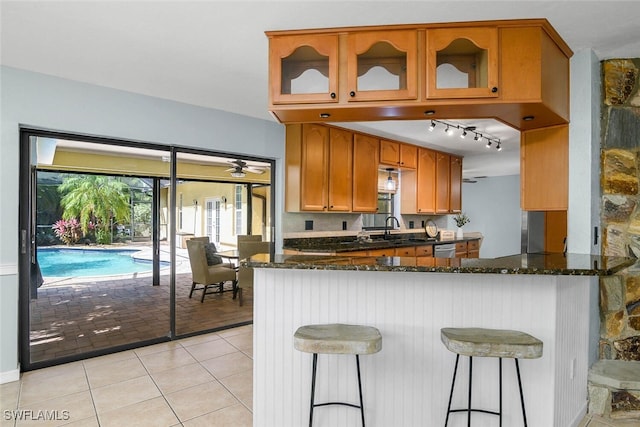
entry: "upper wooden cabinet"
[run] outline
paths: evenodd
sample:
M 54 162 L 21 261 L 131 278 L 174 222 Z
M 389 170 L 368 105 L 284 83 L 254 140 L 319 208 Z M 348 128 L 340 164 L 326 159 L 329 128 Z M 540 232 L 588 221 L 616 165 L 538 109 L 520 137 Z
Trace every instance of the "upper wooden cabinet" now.
M 329 130 L 329 150 L 328 173 L 328 211 L 335 211 L 350 212 L 352 209 L 353 165 L 353 134 L 349 131 L 331 128 Z
M 462 209 L 462 158 L 451 155 L 450 158 L 450 172 L 449 205 L 449 211 L 452 213 L 459 213 Z
M 401 186 L 401 214 L 432 214 L 436 213 L 436 160 L 437 152 L 435 151 L 420 147 L 418 150 L 418 155 L 417 170 L 411 170 L 403 171 Z
M 329 211 L 338 211 L 347 212 L 351 211 L 352 201 L 352 167 L 353 145 L 351 132 L 314 124 L 304 124 L 287 126 L 286 145 L 286 187 L 285 202 L 287 211 L 314 211 L 318 212 Z
M 528 19 L 451 23 L 356 27 L 266 32 L 270 42 L 270 110 L 281 123 L 374 121 L 393 119 L 425 120 L 425 111 L 434 111 L 432 117 L 444 119 L 492 117 L 519 130 L 535 129 L 569 123 L 569 62 L 572 52 L 546 19 Z
M 385 140 L 380 140 L 380 164 L 394 166 L 401 169 L 415 169 L 417 166 L 417 146 L 410 144 L 406 144 L 395 141 Z
M 510 103 L 526 103 L 544 105 L 546 109 L 530 110 L 532 118 L 531 123 L 539 122 L 538 128 L 558 123 L 559 118 L 569 121 L 570 75 L 570 54 L 547 32 L 540 27 L 521 26 L 508 27 L 500 29 L 500 77 L 501 83 L 499 89 L 502 102 Z M 514 120 L 516 116 L 524 116 L 518 111 L 505 112 L 506 120 Z M 528 129 L 534 128 L 528 125 Z
M 451 158 L 448 154 L 437 152 L 436 155 L 436 213 L 441 214 L 445 214 L 450 212 L 450 172 Z
M 275 104 L 284 103 L 315 103 L 338 102 L 338 35 L 319 35 L 312 38 L 305 36 L 274 37 L 270 39 L 269 63 L 270 77 L 270 92 L 271 102 Z
M 285 166 L 285 208 L 287 212 L 375 212 L 377 208 L 377 178 L 379 158 L 379 142 L 376 138 L 333 127 L 312 123 L 286 125 Z
M 498 47 L 498 29 L 494 27 L 481 27 L 475 28 L 463 27 L 432 29 L 427 31 L 427 71 L 427 99 L 442 98 L 472 98 L 491 97 L 495 98 L 499 96 L 498 77 L 499 73 L 498 60 L 499 56 Z
M 522 210 L 544 211 L 567 210 L 568 202 L 568 125 L 559 126 L 522 132 L 521 137 L 521 206 Z
M 347 62 L 347 89 L 349 101 L 396 100 L 417 99 L 417 30 L 407 30 L 391 31 L 384 31 L 375 31 L 355 32 L 348 35 Z
M 378 187 L 377 183 L 379 156 L 379 143 L 378 139 L 365 135 L 355 133 L 354 137 L 353 160 L 353 203 L 352 210 L 355 212 L 364 212 L 373 213 L 377 211 L 378 195 Z

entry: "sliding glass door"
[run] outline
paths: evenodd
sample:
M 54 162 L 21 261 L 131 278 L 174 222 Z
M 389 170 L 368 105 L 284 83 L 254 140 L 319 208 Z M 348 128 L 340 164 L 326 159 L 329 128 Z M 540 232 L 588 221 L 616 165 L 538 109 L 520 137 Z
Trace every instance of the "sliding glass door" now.
M 209 295 L 203 300 L 197 292 L 190 294 L 194 278 L 186 242 L 195 237 L 206 237 L 221 251 L 236 249 L 238 235 L 252 234 L 253 213 L 250 193 L 253 186 L 270 190 L 272 162 L 251 160 L 252 165 L 237 169 L 237 159 L 207 152 L 38 131 L 23 130 L 21 135 L 20 278 L 21 364 L 26 369 L 41 367 L 252 321 L 251 288 L 245 285 L 243 306 L 228 293 Z M 271 206 L 260 205 L 260 216 L 269 222 L 262 230 L 270 230 Z

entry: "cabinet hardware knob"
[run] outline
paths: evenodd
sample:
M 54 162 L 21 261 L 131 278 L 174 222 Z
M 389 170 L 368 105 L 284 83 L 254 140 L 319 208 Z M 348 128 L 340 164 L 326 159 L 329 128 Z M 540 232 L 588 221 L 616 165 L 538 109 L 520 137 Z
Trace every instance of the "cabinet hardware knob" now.
M 330 92 L 330 97 L 333 99 L 337 98 L 336 97 L 336 95 L 333 91 L 331 94 Z
M 351 97 L 355 97 L 355 92 L 353 91 L 351 91 L 350 94 Z
M 498 88 L 496 87 L 494 87 L 491 89 L 492 93 L 496 93 L 498 90 Z

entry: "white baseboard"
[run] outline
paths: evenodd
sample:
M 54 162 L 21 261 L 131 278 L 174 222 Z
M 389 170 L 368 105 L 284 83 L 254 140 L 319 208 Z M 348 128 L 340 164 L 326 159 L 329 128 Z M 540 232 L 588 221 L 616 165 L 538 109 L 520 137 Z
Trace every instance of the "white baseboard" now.
M 17 264 L 0 264 L 0 276 L 2 276 L 17 275 L 18 271 Z
M 1 372 L 0 373 L 0 384 L 3 384 L 11 382 L 18 381 L 20 378 L 20 371 L 19 366 L 17 369 L 9 371 Z
M 575 418 L 573 419 L 569 425 L 569 427 L 578 427 L 586 415 L 587 413 L 588 405 L 588 401 L 585 401 L 582 407 Z

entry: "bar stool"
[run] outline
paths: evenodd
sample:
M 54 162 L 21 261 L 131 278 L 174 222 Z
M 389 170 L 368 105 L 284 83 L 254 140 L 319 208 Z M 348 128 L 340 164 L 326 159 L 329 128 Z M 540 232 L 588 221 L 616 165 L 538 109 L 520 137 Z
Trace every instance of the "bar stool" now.
M 331 405 L 342 405 L 360 409 L 363 427 L 365 423 L 359 358 L 359 354 L 371 354 L 379 352 L 382 347 L 382 338 L 378 329 L 369 326 L 338 324 L 303 325 L 294 333 L 294 346 L 297 350 L 313 354 L 309 426 L 312 427 L 313 421 L 313 412 L 315 407 Z M 318 353 L 327 354 L 355 354 L 356 362 L 360 405 L 343 402 L 337 402 L 315 403 L 315 386 L 317 367 L 317 359 Z
M 447 427 L 450 413 L 459 412 L 467 412 L 467 426 L 471 427 L 471 412 L 479 412 L 499 416 L 499 425 L 502 426 L 502 358 L 513 358 L 515 362 L 524 424 L 527 427 L 527 422 L 524 398 L 521 381 L 518 359 L 530 359 L 542 357 L 543 343 L 538 339 L 521 331 L 472 328 L 441 328 L 441 339 L 448 350 L 456 354 L 456 359 L 445 423 L 445 427 Z M 471 405 L 472 393 L 472 377 L 473 357 L 496 357 L 499 361 L 499 408 L 498 412 L 479 409 L 472 409 Z M 451 409 L 451 405 L 460 355 L 469 356 L 469 371 L 468 402 L 467 409 Z

